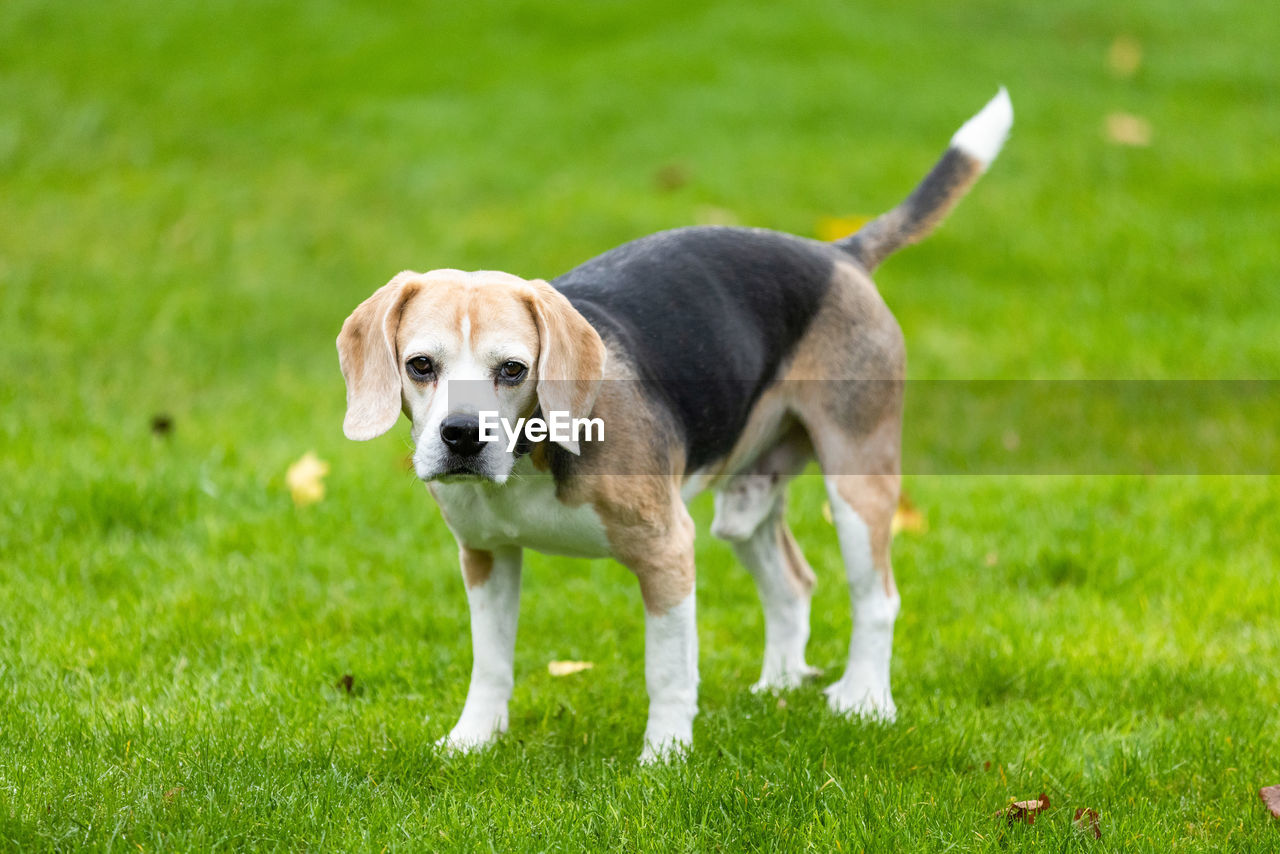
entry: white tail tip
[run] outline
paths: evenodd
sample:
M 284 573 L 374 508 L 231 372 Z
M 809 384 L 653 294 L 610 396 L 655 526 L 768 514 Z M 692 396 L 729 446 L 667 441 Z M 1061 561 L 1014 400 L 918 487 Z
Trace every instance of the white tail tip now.
M 987 166 L 995 159 L 1007 137 L 1013 122 L 1013 109 L 1007 90 L 1002 86 L 996 95 L 975 115 L 966 122 L 952 137 L 951 146 L 963 151 Z

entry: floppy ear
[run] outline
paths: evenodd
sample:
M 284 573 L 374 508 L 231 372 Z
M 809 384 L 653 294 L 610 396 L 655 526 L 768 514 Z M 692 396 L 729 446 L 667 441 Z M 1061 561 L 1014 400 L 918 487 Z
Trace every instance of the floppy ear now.
M 585 418 L 589 416 L 597 398 L 604 375 L 606 349 L 598 333 L 564 296 L 544 281 L 531 281 L 534 293 L 532 305 L 540 340 L 536 390 L 543 417 L 549 419 L 551 411 L 568 412 L 570 418 Z M 571 440 L 557 443 L 575 455 L 580 453 L 579 442 Z
M 405 304 L 418 287 L 413 281 L 417 273 L 405 270 L 359 305 L 344 323 L 337 340 L 340 367 L 347 387 L 347 409 L 343 429 L 349 439 L 362 441 L 374 438 L 388 431 L 396 423 L 401 407 L 401 385 L 395 341 L 401 315 Z

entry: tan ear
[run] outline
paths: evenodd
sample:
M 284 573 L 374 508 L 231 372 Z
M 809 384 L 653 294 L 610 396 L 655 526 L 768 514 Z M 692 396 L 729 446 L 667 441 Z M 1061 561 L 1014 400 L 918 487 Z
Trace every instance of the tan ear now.
M 386 432 L 395 424 L 401 410 L 401 380 L 395 341 L 404 305 L 417 288 L 413 280 L 418 274 L 405 270 L 359 305 L 345 321 L 337 340 L 339 359 L 347 390 L 347 409 L 343 429 L 349 439 L 360 441 L 372 439 Z
M 604 377 L 606 350 L 600 335 L 563 295 L 544 281 L 536 280 L 530 282 L 534 289 L 533 308 L 540 339 L 537 372 L 537 394 L 543 417 L 549 419 L 552 411 L 568 412 L 570 418 L 588 418 L 595 403 Z M 575 455 L 580 453 L 579 442 L 571 440 L 557 443 Z

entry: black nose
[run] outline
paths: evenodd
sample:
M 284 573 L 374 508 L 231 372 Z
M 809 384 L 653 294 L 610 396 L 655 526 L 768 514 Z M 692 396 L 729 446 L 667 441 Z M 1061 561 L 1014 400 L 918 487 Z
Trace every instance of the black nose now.
M 478 453 L 483 447 L 480 437 L 478 416 L 466 414 L 450 414 L 443 419 L 440 429 L 441 437 L 446 446 L 454 453 L 461 456 L 472 456 Z

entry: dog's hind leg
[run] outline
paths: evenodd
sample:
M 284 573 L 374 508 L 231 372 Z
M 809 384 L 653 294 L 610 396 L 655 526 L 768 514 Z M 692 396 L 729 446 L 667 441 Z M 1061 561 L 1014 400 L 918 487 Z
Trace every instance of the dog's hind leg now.
M 810 601 L 816 579 L 785 520 L 786 490 L 790 478 L 803 467 L 809 453 L 794 454 L 767 454 L 752 470 L 734 477 L 717 493 L 712 534 L 730 543 L 739 560 L 755 580 L 765 616 L 765 649 L 761 677 L 752 687 L 756 691 L 792 688 L 819 671 L 805 663 L 805 649 L 809 635 Z
M 806 677 L 820 673 L 805 662 L 805 650 L 809 635 L 810 603 L 815 577 L 784 520 L 784 501 L 777 500 L 765 518 L 751 533 L 740 539 L 728 539 L 736 555 L 755 580 L 765 618 L 765 651 L 760 679 L 751 687 L 756 691 L 796 688 Z M 726 517 L 725 505 L 740 497 L 731 486 L 717 495 L 716 521 Z
M 890 563 L 891 527 L 900 489 L 902 426 L 905 385 L 905 350 L 900 329 L 866 276 L 845 270 L 834 281 L 830 308 L 812 328 L 810 341 L 798 351 L 793 376 L 805 381 L 791 383 L 795 409 L 812 443 L 823 477 L 849 586 L 854 624 L 845 674 L 826 690 L 830 706 L 837 712 L 892 720 L 897 712 L 889 685 L 894 624 L 901 604 Z
M 896 447 L 893 442 L 876 442 L 874 438 L 860 444 L 857 455 L 834 459 L 820 451 L 826 487 L 848 580 L 853 614 L 853 627 L 846 670 L 841 679 L 826 689 L 830 706 L 837 712 L 893 721 L 897 713 L 890 687 L 890 669 L 894 624 L 901 605 L 890 562 L 891 525 L 900 490 L 900 477 L 893 454 L 876 454 L 876 445 Z M 883 432 L 897 431 L 897 423 L 890 423 Z

